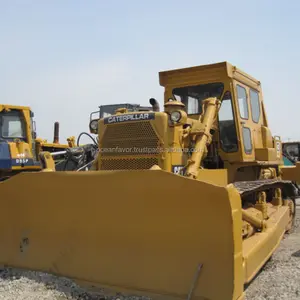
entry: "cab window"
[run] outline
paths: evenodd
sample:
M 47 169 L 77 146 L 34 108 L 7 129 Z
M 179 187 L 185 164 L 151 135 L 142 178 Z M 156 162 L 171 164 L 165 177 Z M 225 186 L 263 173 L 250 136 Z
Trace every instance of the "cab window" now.
M 238 142 L 236 129 L 233 109 L 231 93 L 228 90 L 224 95 L 222 100 L 221 105 L 218 116 L 219 128 L 219 136 L 221 147 L 221 149 L 225 152 L 236 152 L 238 149 Z
M 18 111 L 11 111 L 7 112 L 1 112 L 0 116 L 1 126 L 1 137 L 5 139 L 5 138 L 9 139 L 16 138 L 25 139 L 26 137 L 24 122 L 21 113 Z
M 239 108 L 240 116 L 242 119 L 247 119 L 248 121 L 249 115 L 248 107 L 247 96 L 246 89 L 243 87 L 239 85 L 238 84 L 236 88 L 237 90 L 238 104 Z
M 244 150 L 246 154 L 251 154 L 252 152 L 252 147 L 251 132 L 250 128 L 244 126 L 242 129 L 243 134 L 243 138 Z
M 257 91 L 250 89 L 250 96 L 251 110 L 252 118 L 253 122 L 258 123 L 260 118 L 260 108 L 259 95 Z
M 211 97 L 217 97 L 219 100 L 223 92 L 224 87 L 223 83 L 209 83 L 211 84 L 206 84 L 191 86 L 176 88 L 174 88 L 172 92 L 174 97 L 177 101 L 181 101 L 185 106 L 186 111 L 188 115 L 198 114 L 202 114 L 202 100 Z

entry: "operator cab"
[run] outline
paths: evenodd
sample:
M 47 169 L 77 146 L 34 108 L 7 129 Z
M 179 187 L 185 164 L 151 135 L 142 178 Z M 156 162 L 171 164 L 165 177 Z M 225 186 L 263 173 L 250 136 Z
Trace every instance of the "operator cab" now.
M 300 161 L 300 154 L 299 156 L 300 150 L 300 141 L 296 141 L 294 142 L 286 142 L 282 144 L 282 148 L 284 161 L 285 165 L 293 165 L 298 162 Z
M 159 80 L 160 84 L 164 89 L 164 103 L 168 102 L 168 99 L 173 98 L 185 104 L 185 109 L 189 118 L 199 120 L 201 117 L 203 100 L 211 97 L 215 97 L 221 101 L 221 105 L 215 125 L 216 129 L 210 148 L 215 147 L 222 160 L 232 163 L 238 161 L 242 162 L 271 161 L 280 162 L 281 157 L 280 150 L 281 149 L 279 137 L 273 138 L 268 126 L 264 108 L 261 85 L 259 81 L 253 77 L 227 62 L 212 64 L 159 72 Z

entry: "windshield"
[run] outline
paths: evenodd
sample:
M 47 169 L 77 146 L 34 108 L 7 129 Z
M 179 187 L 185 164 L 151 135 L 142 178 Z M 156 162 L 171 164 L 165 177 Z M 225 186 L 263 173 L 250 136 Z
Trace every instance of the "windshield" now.
M 129 112 L 145 110 L 150 110 L 153 108 L 149 107 L 141 107 L 141 106 L 137 104 L 132 104 L 127 103 L 123 104 L 118 104 L 108 105 L 104 105 L 100 107 L 100 118 L 103 118 L 108 117 L 116 113 L 115 112 L 115 111 L 120 108 L 126 108 Z
M 116 105 L 104 105 L 100 107 L 100 118 L 103 118 L 108 117 L 114 114 L 115 110 L 121 107 L 122 106 Z
M 101 116 L 101 118 L 105 118 L 111 116 L 112 114 L 113 113 L 103 112 Z
M 26 138 L 24 122 L 23 121 L 22 114 L 18 111 L 11 111 L 7 112 L 3 111 L 0 113 L 1 131 L 1 137 L 5 139 L 9 139 L 18 138 L 22 139 Z
M 173 89 L 173 95 L 176 100 L 181 102 L 185 104 L 185 109 L 188 114 L 201 114 L 202 110 L 202 100 L 203 100 L 209 97 L 217 97 L 219 100 L 223 92 L 224 84 L 222 83 L 211 83 L 209 84 L 205 84 L 185 87 L 177 88 Z

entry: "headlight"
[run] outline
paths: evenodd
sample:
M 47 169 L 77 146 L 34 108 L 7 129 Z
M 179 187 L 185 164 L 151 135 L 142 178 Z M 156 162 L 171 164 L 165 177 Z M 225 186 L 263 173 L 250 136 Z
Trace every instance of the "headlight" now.
M 175 122 L 179 122 L 181 118 L 181 113 L 178 111 L 173 111 L 170 115 L 171 121 Z
M 92 120 L 90 123 L 90 127 L 91 129 L 96 131 L 98 127 L 98 120 Z

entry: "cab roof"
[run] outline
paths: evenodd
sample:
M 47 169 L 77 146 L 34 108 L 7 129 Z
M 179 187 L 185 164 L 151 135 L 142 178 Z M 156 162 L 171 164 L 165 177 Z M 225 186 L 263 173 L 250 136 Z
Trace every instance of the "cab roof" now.
M 185 68 L 176 69 L 164 71 L 159 72 L 159 81 L 160 85 L 165 87 L 167 86 L 186 85 L 204 82 L 210 81 L 211 82 L 222 81 L 231 78 L 244 83 L 249 86 L 258 89 L 260 88 L 260 81 L 251 76 L 235 66 L 226 61 L 222 62 L 204 65 L 196 66 Z
M 26 112 L 26 110 L 29 111 L 31 110 L 30 107 L 26 106 L 21 106 L 6 104 L 0 104 L 0 111 L 2 111 L 6 109 L 11 109 L 23 111 L 25 110 Z

